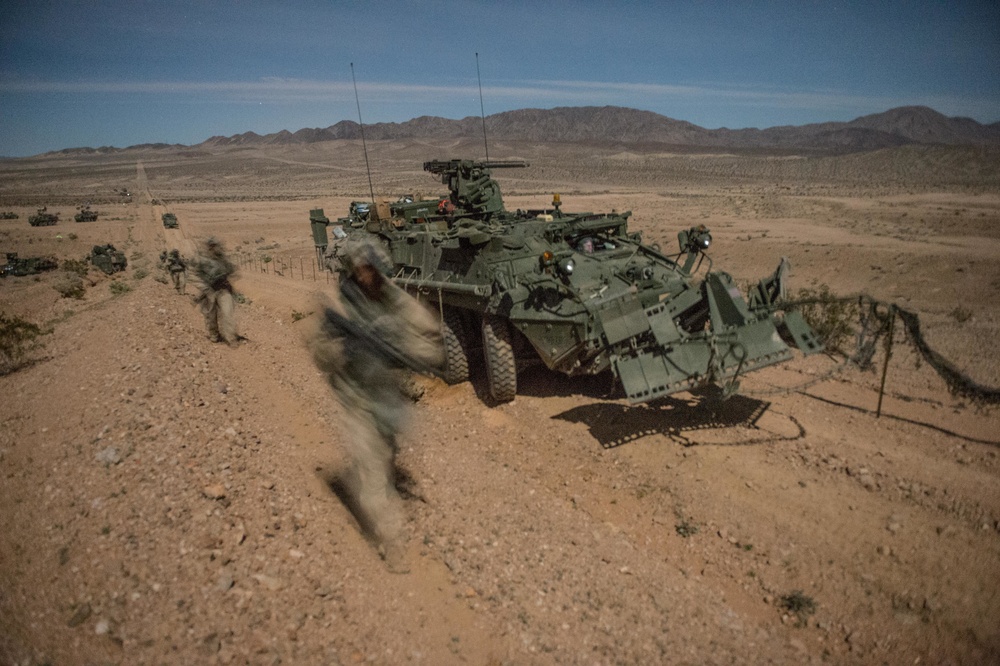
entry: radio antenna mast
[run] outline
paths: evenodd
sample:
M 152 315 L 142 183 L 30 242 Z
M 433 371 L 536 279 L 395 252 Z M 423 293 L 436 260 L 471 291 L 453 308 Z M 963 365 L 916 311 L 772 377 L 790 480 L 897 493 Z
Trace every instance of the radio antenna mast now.
M 374 207 L 375 203 L 371 174 L 365 138 L 363 121 L 362 121 L 360 105 L 357 89 L 356 80 L 354 72 L 353 61 L 350 65 L 359 119 L 359 123 L 361 134 L 366 165 L 366 169 L 369 185 L 372 203 Z
M 479 92 L 481 107 L 481 115 L 483 128 L 485 152 L 486 154 L 486 161 L 489 162 L 488 144 L 487 139 L 483 99 L 479 63 L 478 52 L 475 52 L 477 72 L 477 78 L 479 85 Z

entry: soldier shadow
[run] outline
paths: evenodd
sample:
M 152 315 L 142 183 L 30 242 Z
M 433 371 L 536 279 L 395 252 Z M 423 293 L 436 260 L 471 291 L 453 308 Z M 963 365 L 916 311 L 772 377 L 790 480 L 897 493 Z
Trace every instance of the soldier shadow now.
M 630 405 L 613 402 L 599 402 L 575 407 L 551 417 L 573 423 L 581 423 L 587 426 L 590 433 L 604 449 L 611 449 L 651 435 L 665 435 L 685 446 L 695 446 L 700 444 L 690 439 L 686 434 L 711 429 L 728 429 L 743 428 L 756 430 L 758 421 L 767 411 L 772 403 L 736 394 L 723 401 L 721 391 L 713 386 L 680 395 L 687 397 L 668 396 L 651 403 L 640 405 Z M 769 436 L 741 441 L 713 442 L 717 445 L 746 445 L 799 437 L 805 433 L 796 421 L 799 433 L 791 437 Z

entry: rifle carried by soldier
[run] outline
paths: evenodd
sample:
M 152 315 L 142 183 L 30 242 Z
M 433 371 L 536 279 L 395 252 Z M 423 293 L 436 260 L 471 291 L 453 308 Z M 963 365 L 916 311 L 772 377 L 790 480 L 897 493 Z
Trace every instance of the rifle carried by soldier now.
M 349 340 L 349 344 L 358 351 L 366 353 L 381 360 L 391 367 L 400 368 L 405 368 L 418 373 L 442 377 L 441 370 L 418 361 L 398 349 L 377 334 L 373 328 L 359 324 L 345 317 L 331 308 L 324 308 L 325 319 L 324 328 L 331 337 L 344 337 Z

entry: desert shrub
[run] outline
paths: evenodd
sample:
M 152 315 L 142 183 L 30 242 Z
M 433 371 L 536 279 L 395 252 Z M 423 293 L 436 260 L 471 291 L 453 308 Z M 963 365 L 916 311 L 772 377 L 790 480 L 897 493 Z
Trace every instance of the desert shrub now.
M 806 595 L 800 590 L 796 590 L 789 594 L 782 596 L 780 600 L 780 605 L 791 614 L 797 616 L 800 624 L 804 624 L 807 617 L 815 613 L 817 606 L 816 602 L 810 597 Z
M 162 284 L 169 284 L 169 279 L 161 272 L 159 272 L 154 275 L 154 280 Z
M 239 304 L 248 304 L 252 301 L 243 294 L 239 292 L 234 292 L 233 295 L 234 301 Z
M 311 313 L 303 313 L 294 309 L 292 313 L 292 318 L 293 322 L 298 321 L 307 317 Z
M 273 260 L 271 256 L 266 254 L 261 257 L 261 261 L 266 264 L 272 262 Z
M 832 293 L 827 285 L 823 284 L 814 289 L 800 289 L 795 300 L 807 302 L 797 308 L 804 319 L 816 333 L 828 351 L 847 352 L 850 341 L 854 337 L 859 316 L 859 307 L 856 300 L 843 299 Z
M 145 267 L 137 267 L 133 272 L 133 278 L 138 281 L 148 276 L 150 271 Z
M 77 234 L 71 232 L 71 233 L 68 234 L 68 239 L 74 241 L 78 239 L 78 238 Z
M 72 259 L 68 259 L 63 261 L 61 268 L 65 271 L 84 277 L 89 273 L 89 264 L 85 261 Z
M 143 258 L 144 254 L 140 251 L 133 251 L 129 257 L 130 261 L 136 261 L 142 258 Z
M 684 538 L 688 538 L 698 533 L 700 528 L 690 519 L 685 519 L 675 525 L 675 530 L 678 535 Z
M 75 272 L 71 272 L 63 271 L 54 281 L 53 288 L 64 298 L 69 298 L 82 299 L 85 294 L 85 286 L 81 275 Z
M 125 282 L 119 280 L 115 280 L 110 283 L 109 288 L 112 294 L 116 296 L 129 292 L 133 288 Z
M 8 374 L 25 365 L 25 355 L 39 345 L 37 338 L 43 333 L 38 326 L 19 317 L 13 316 L 8 317 L 5 313 L 0 312 L 0 375 Z

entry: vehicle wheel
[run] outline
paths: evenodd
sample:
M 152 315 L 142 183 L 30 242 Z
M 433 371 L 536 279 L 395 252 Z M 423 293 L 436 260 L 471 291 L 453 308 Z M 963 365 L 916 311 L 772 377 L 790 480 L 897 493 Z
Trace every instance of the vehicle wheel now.
M 467 381 L 469 377 L 469 355 L 470 341 L 460 312 L 454 308 L 446 307 L 443 312 L 443 318 L 441 330 L 445 351 L 445 359 L 443 373 L 443 379 L 449 384 L 456 384 Z
M 489 391 L 494 400 L 501 402 L 508 402 L 514 399 L 517 385 L 516 366 L 513 349 L 511 332 L 508 321 L 503 318 L 484 314 L 482 326 L 484 350 Z

